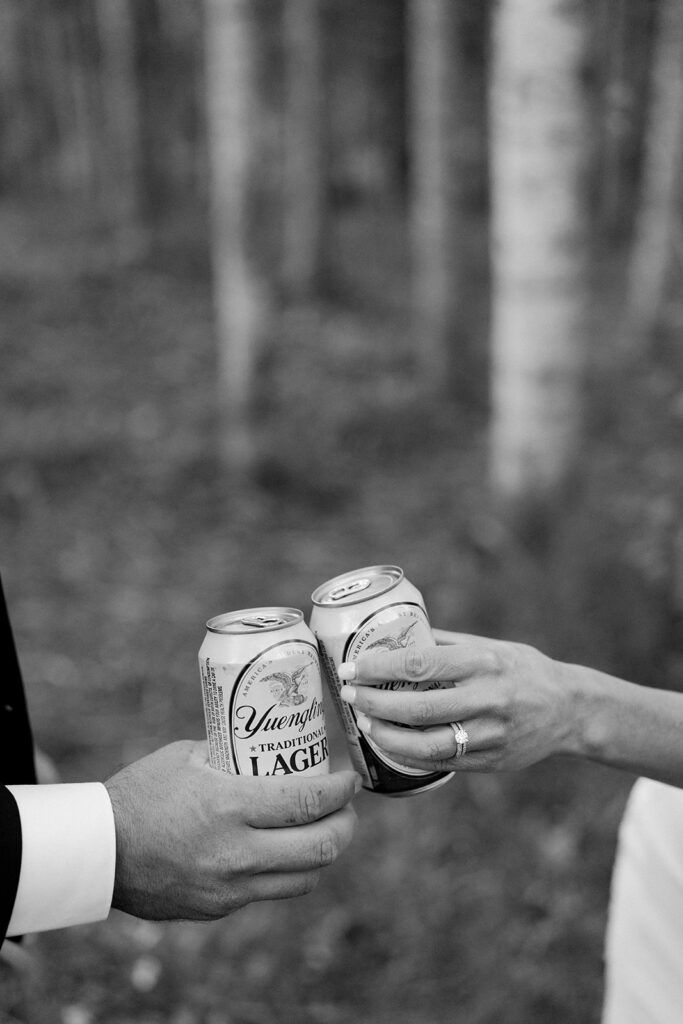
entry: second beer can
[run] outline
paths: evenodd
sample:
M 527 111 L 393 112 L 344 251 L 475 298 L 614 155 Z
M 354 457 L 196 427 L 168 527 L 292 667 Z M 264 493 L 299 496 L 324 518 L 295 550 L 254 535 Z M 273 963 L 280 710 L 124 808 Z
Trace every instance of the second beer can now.
M 283 776 L 291 774 L 323 774 L 329 771 L 328 742 L 324 717 L 322 686 L 317 643 L 298 608 L 262 607 L 235 611 L 210 619 L 199 653 L 199 663 L 211 766 L 229 773 L 257 776 Z
M 400 649 L 414 645 L 431 646 L 434 642 L 424 602 L 418 589 L 406 579 L 402 569 L 396 566 L 383 565 L 363 568 L 336 577 L 319 586 L 312 595 L 313 608 L 310 625 L 318 641 L 323 672 L 346 733 L 353 765 L 362 777 L 364 787 L 375 792 L 393 796 L 411 795 L 437 787 L 452 777 L 453 772 L 427 772 L 400 764 L 383 752 L 370 738 L 359 731 L 352 707 L 338 697 L 341 685 L 335 666 L 344 661 L 354 661 L 361 652 Z M 400 681 L 378 684 L 391 689 L 418 688 L 418 684 Z

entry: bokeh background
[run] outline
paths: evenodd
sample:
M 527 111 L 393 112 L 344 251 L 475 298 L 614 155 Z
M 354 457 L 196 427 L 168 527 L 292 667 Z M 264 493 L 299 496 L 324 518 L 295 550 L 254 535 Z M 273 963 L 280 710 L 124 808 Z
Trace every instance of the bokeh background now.
M 171 0 L 0 0 L 0 248 L 0 562 L 39 743 L 65 780 L 98 779 L 169 740 L 205 733 L 196 660 L 206 618 L 237 607 L 282 603 L 310 610 L 310 592 L 328 577 L 363 564 L 398 563 L 423 593 L 434 625 L 531 642 L 555 657 L 590 664 L 646 685 L 681 688 L 683 584 L 681 505 L 683 419 L 681 173 L 683 9 L 673 0 Z M 509 777 L 463 774 L 438 791 L 401 802 L 360 794 L 358 839 L 309 898 L 253 906 L 218 924 L 147 923 L 113 912 L 108 922 L 39 936 L 22 971 L 0 966 L 0 1020 L 5 1024 L 590 1024 L 600 1019 L 606 905 L 618 823 L 633 778 L 605 767 L 557 759 Z M 345 745 L 329 708 L 334 764 L 346 764 Z

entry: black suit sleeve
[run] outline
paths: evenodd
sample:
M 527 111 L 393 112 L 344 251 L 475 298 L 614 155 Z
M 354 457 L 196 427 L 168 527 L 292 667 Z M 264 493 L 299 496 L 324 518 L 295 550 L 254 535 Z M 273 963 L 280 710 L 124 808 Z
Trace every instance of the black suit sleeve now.
M 6 786 L 10 784 L 30 784 L 36 782 L 31 731 L 18 659 L 0 580 L 0 942 L 4 939 L 14 905 L 19 878 L 22 852 L 22 838 L 19 811 L 14 798 Z
M 0 944 L 4 940 L 11 916 L 15 900 L 19 879 L 22 851 L 22 841 L 19 812 L 13 796 L 6 787 L 0 785 Z
M 0 785 L 36 783 L 32 736 L 19 663 L 0 578 Z

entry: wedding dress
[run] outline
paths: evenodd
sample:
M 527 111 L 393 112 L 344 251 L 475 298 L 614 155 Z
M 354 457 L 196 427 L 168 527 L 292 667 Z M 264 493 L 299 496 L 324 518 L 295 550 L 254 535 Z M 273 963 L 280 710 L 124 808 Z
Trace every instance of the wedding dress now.
M 632 790 L 621 825 L 612 883 L 606 942 L 606 989 L 602 1024 L 681 1024 L 683 1020 L 683 789 L 639 778 Z

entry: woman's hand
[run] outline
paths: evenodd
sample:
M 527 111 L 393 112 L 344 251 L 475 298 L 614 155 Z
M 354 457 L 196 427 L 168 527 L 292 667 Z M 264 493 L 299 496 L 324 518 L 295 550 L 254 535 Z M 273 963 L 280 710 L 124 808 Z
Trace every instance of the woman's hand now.
M 577 712 L 570 667 L 552 660 L 530 646 L 457 634 L 441 634 L 457 641 L 446 646 L 414 647 L 387 653 L 369 653 L 339 667 L 339 676 L 345 682 L 340 695 L 353 706 L 360 729 L 380 748 L 400 762 L 419 769 L 495 771 L 518 770 L 554 754 L 575 752 L 573 731 Z M 397 680 L 415 684 L 398 690 L 381 689 L 382 684 Z M 468 734 L 465 748 L 456 740 L 459 725 Z

